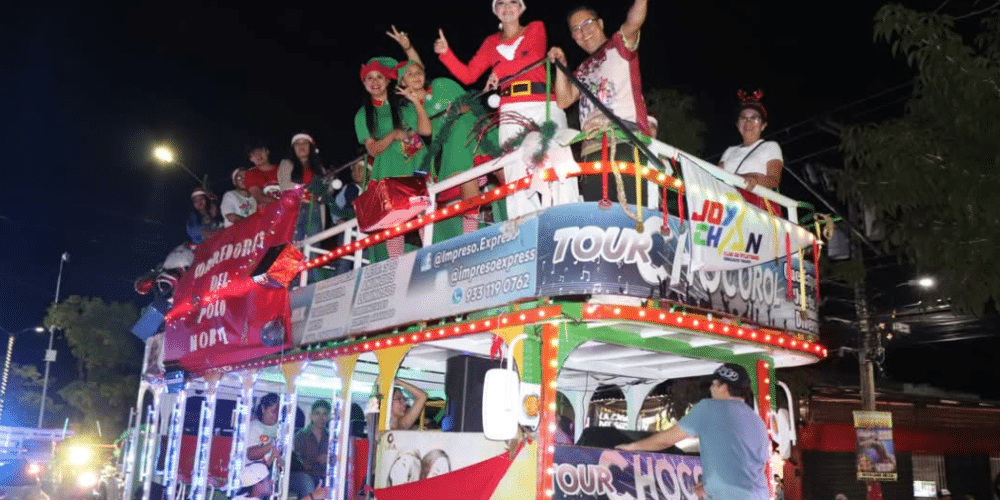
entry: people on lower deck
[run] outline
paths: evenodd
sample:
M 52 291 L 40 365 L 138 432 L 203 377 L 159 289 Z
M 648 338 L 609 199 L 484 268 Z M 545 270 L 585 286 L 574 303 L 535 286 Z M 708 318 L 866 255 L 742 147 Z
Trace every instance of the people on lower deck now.
M 726 363 L 712 373 L 711 398 L 700 401 L 673 427 L 643 439 L 616 447 L 628 451 L 652 451 L 664 449 L 687 437 L 699 437 L 704 476 L 703 489 L 712 500 L 765 500 L 769 497 L 768 478 L 765 471 L 770 455 L 770 442 L 764 422 L 754 411 L 749 402 L 752 398 L 749 374 L 741 365 Z

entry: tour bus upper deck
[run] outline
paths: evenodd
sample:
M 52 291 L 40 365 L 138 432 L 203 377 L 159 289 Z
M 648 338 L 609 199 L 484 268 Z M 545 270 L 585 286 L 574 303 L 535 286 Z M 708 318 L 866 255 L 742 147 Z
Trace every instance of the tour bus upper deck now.
M 763 418 L 771 407 L 774 368 L 809 363 L 827 354 L 816 342 L 815 270 L 802 251 L 813 245 L 816 238 L 797 222 L 797 202 L 763 188 L 753 190 L 783 207 L 783 214 L 748 207 L 732 189 L 741 179 L 655 140 L 649 148 L 670 170 L 621 162 L 552 166 L 549 180 L 557 175 L 610 175 L 613 170 L 645 179 L 639 198 L 641 207 L 598 207 L 598 203 L 552 206 L 534 215 L 482 229 L 387 261 L 362 267 L 364 249 L 394 235 L 424 226 L 424 241 L 432 241 L 433 223 L 529 186 L 530 180 L 516 180 L 487 192 L 479 198 L 439 208 L 433 206 L 417 219 L 371 235 L 360 233 L 355 220 L 337 226 L 302 241 L 307 267 L 323 267 L 336 258 L 353 256 L 355 270 L 314 284 L 302 272 L 300 286 L 288 298 L 291 313 L 291 334 L 283 338 L 282 348 L 191 368 L 186 375 L 187 392 L 227 393 L 237 401 L 239 425 L 246 425 L 254 395 L 265 391 L 282 394 L 287 414 L 304 403 L 327 396 L 341 415 L 334 421 L 350 422 L 350 407 L 355 402 L 367 407 L 368 395 L 379 394 L 379 429 L 389 429 L 388 396 L 397 377 L 413 380 L 419 387 L 441 396 L 448 384 L 448 359 L 463 355 L 483 359 L 495 354 L 495 336 L 509 343 L 522 333 L 529 337 L 515 348 L 521 388 L 538 402 L 536 441 L 523 451 L 532 474 L 548 475 L 531 484 L 539 498 L 550 496 L 557 389 L 574 407 L 574 437 L 577 440 L 586 424 L 583 408 L 593 389 L 605 381 L 627 380 L 630 388 L 649 388 L 666 379 L 710 374 L 722 361 L 735 361 L 745 365 L 757 383 L 758 404 Z M 428 187 L 430 195 L 502 167 L 502 158 Z M 694 266 L 696 239 L 690 236 L 702 230 L 719 248 L 716 260 Z M 195 492 L 205 490 L 210 455 L 193 457 L 191 479 Z M 346 484 L 348 445 L 333 451 L 339 459 L 331 469 L 333 484 Z M 642 402 L 640 389 L 629 392 L 626 421 L 634 425 Z M 213 440 L 208 406 L 202 407 L 199 449 Z M 191 334 L 190 350 L 206 351 L 216 342 L 216 334 Z M 177 440 L 177 410 L 162 410 L 161 425 Z M 179 442 L 169 445 L 167 475 L 177 472 Z M 395 306 L 372 312 L 371 304 L 356 308 L 362 296 Z M 333 441 L 344 444 L 349 426 L 338 424 Z M 283 423 L 281 439 L 288 445 L 296 426 Z M 322 241 L 345 236 L 340 247 L 321 249 Z M 677 197 L 677 212 L 669 213 L 663 196 Z M 241 461 L 231 461 L 227 473 L 230 487 Z M 749 227 L 752 232 L 724 237 L 722 231 Z M 406 430 L 382 435 L 382 448 L 388 435 L 408 441 Z M 237 427 L 230 454 L 236 456 L 241 436 Z M 460 261 L 471 253 L 480 260 Z M 372 281 L 391 286 L 373 289 Z

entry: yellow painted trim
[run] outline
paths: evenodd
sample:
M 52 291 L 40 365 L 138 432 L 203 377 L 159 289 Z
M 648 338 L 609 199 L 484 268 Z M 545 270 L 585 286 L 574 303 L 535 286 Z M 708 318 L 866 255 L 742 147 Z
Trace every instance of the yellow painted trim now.
M 388 425 L 389 409 L 391 401 L 391 394 L 394 380 L 402 359 L 411 348 L 413 344 L 405 344 L 399 346 L 391 347 L 375 351 L 379 366 L 379 391 L 383 396 L 380 401 L 379 431 L 385 431 Z

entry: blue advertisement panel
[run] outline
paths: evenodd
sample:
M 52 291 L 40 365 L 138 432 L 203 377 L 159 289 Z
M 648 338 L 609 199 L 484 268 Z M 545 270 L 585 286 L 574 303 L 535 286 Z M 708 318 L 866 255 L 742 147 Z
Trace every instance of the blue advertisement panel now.
M 636 222 L 617 204 L 603 210 L 596 202 L 553 207 L 541 214 L 539 226 L 539 295 L 612 294 L 649 298 L 666 298 L 669 294 L 670 272 L 678 241 L 679 219 L 669 216 L 670 232 L 665 235 L 660 232 L 663 221 L 660 213 L 647 211 L 643 221 L 644 231 L 636 231 Z M 630 211 L 635 212 L 635 206 L 629 206 Z
M 352 334 L 377 330 L 433 318 L 454 315 L 502 305 L 536 295 L 538 219 L 530 218 L 519 222 L 506 222 L 463 235 L 399 257 L 380 262 L 310 285 L 291 297 L 293 339 L 297 345 L 345 337 Z
M 553 498 L 557 500 L 696 500 L 695 485 L 702 481 L 702 466 L 699 458 L 694 456 L 673 455 L 569 446 L 556 446 L 554 451 L 555 485 Z
M 538 219 L 530 218 L 518 222 L 510 221 L 494 225 L 478 231 L 460 236 L 418 251 L 409 284 L 407 296 L 420 298 L 419 307 L 458 313 L 504 304 L 527 297 L 535 296 L 536 282 Z

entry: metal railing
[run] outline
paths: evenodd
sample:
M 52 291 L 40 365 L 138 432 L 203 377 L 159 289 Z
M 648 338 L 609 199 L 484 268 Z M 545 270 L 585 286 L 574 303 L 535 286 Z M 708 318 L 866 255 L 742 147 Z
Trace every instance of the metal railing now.
M 607 116 L 613 125 L 625 135 L 627 142 L 635 147 L 648 159 L 649 167 L 668 174 L 672 171 L 663 163 L 662 159 L 678 160 L 682 157 L 686 159 L 688 164 L 694 165 L 723 182 L 742 189 L 746 180 L 693 155 L 654 139 L 647 145 L 632 132 L 619 117 L 615 115 L 581 82 L 563 65 L 557 62 L 553 65 L 568 77 L 569 81 L 581 91 L 581 97 L 591 100 L 598 109 Z M 349 245 L 369 236 L 360 230 L 357 219 L 351 219 L 296 242 L 307 260 L 330 252 L 318 244 L 337 237 L 342 237 L 340 246 Z M 426 184 L 431 203 L 423 214 L 430 214 L 437 210 L 437 195 L 447 190 L 501 169 L 506 157 L 500 157 L 436 182 Z M 785 208 L 788 215 L 787 219 L 797 224 L 799 202 L 770 189 L 757 185 L 750 192 Z M 659 205 L 659 189 L 647 188 L 646 208 L 656 209 Z M 353 267 L 358 268 L 367 261 L 363 258 L 363 249 L 359 249 L 352 254 L 341 258 L 353 262 Z M 433 239 L 434 225 L 432 221 L 423 228 L 422 241 L 426 247 Z M 300 276 L 300 287 L 308 283 L 308 273 L 303 272 Z M 545 60 L 540 60 L 525 68 L 522 72 L 541 64 Z M 462 213 L 456 209 L 455 213 L 443 218 L 460 217 Z M 337 169 L 339 171 L 356 162 L 357 159 Z M 521 179 L 505 179 L 509 184 Z

